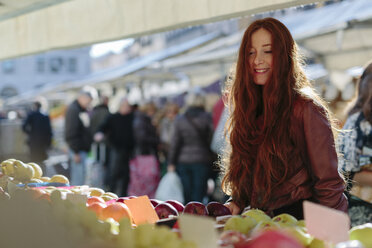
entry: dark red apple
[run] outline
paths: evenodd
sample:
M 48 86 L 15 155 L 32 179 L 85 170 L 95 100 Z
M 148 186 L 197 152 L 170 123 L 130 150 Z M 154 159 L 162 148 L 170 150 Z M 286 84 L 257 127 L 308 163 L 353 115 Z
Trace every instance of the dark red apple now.
M 209 202 L 207 205 L 207 209 L 210 216 L 216 217 L 220 216 L 231 215 L 231 211 L 226 206 L 221 203 L 217 202 Z
M 159 204 L 163 202 L 164 201 L 162 201 L 155 199 L 150 199 L 150 201 L 154 208 Z
M 127 197 L 118 197 L 120 198 L 116 199 L 116 202 L 119 202 L 124 203 L 125 200 L 129 200 L 131 198 Z
M 168 200 L 164 202 L 171 204 L 174 208 L 175 207 L 179 213 L 182 213 L 185 207 L 182 203 L 176 200 Z
M 192 202 L 187 203 L 183 211 L 183 213 L 193 214 L 198 215 L 208 215 L 208 211 L 205 205 L 199 202 L 195 201 L 190 201 Z
M 178 212 L 171 204 L 167 203 L 159 203 L 155 208 L 155 210 L 159 218 L 159 219 L 163 219 L 167 218 L 171 215 L 176 216 L 178 216 Z
M 249 241 L 245 241 L 233 244 L 235 248 L 268 248 L 266 247 L 275 248 L 280 248 L 284 247 L 289 248 L 303 248 L 303 247 L 295 238 L 288 235 L 278 230 L 268 230 L 263 232 Z

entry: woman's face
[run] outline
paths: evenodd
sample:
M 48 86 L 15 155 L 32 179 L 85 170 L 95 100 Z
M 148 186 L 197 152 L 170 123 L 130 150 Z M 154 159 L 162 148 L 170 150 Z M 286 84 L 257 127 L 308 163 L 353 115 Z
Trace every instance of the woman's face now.
M 261 28 L 253 33 L 251 39 L 251 43 L 252 47 L 249 50 L 249 63 L 254 80 L 257 85 L 265 85 L 267 81 L 268 81 L 272 74 L 273 57 L 272 53 L 271 34 L 265 29 Z

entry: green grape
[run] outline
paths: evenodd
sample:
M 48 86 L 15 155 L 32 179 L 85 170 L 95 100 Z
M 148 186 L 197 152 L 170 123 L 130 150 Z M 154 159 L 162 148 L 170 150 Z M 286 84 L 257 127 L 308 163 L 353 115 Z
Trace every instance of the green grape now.
M 117 235 L 119 232 L 119 223 L 112 218 L 109 218 L 104 221 L 108 223 L 111 225 L 111 230 L 110 228 L 111 233 Z
M 181 240 L 180 248 L 198 248 L 198 247 L 194 242 L 190 241 Z
M 83 227 L 88 228 L 88 229 L 95 225 L 98 221 L 98 220 L 95 213 L 91 211 L 85 210 L 87 211 L 83 211 L 80 216 L 80 220 Z
M 154 226 L 150 224 L 142 224 L 144 225 L 139 225 L 135 230 L 135 237 L 136 245 L 139 247 L 143 248 L 147 247 L 151 247 L 152 243 L 153 236 L 154 232 Z
M 118 248 L 119 247 L 134 248 L 135 246 L 135 233 L 133 229 L 129 220 L 130 219 L 124 218 L 120 220 L 119 225 L 119 233 L 117 239 Z
M 60 204 L 62 204 L 63 201 L 61 192 L 58 190 L 53 190 L 50 195 L 50 198 L 53 205 Z

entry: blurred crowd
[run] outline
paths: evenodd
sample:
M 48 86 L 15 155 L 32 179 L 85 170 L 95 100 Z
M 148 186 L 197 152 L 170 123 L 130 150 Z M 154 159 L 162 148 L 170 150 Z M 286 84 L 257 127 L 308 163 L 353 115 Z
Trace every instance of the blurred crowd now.
M 216 158 L 215 154 L 211 149 L 211 144 L 214 132 L 224 108 L 222 99 L 214 98 L 213 105 L 206 110 L 206 104 L 209 96 L 199 88 L 185 95 L 183 107 L 174 102 L 166 102 L 160 106 L 151 101 L 141 105 L 130 104 L 126 98 L 121 99 L 117 106 L 113 106 L 116 112 L 110 112 L 110 98 L 101 94 L 98 103 L 93 106 L 94 98 L 90 91 L 81 90 L 73 102 L 69 104 L 65 110 L 64 119 L 64 139 L 68 148 L 68 174 L 72 185 L 83 185 L 89 183 L 87 177 L 89 170 L 95 167 L 101 167 L 99 178 L 102 182 L 98 183 L 108 190 L 122 196 L 146 194 L 155 198 L 155 193 L 160 180 L 168 172 L 176 172 L 182 182 L 184 203 L 191 201 L 207 202 L 224 196 L 221 192 L 215 193 L 219 180 L 215 164 Z M 49 115 L 41 110 L 41 103 L 36 101 L 23 119 L 22 131 L 26 134 L 31 160 L 38 163 L 45 169 L 45 161 L 48 157 L 48 152 L 52 147 L 53 130 Z

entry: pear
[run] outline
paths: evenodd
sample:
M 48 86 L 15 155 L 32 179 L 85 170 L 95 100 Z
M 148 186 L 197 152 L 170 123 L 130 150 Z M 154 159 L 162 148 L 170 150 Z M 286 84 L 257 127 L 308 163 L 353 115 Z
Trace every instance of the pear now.
M 69 180 L 66 176 L 58 174 L 53 176 L 52 176 L 49 181 L 49 182 L 53 183 L 51 182 L 58 183 L 69 184 Z
M 26 164 L 19 160 L 15 160 L 13 164 L 14 168 L 14 178 L 24 183 L 26 183 L 30 181 L 34 176 L 35 173 L 33 167 L 30 165 Z
M 14 170 L 13 161 L 9 160 L 6 160 L 1 163 L 2 170 L 4 174 L 10 176 L 14 176 Z
M 35 172 L 34 177 L 34 178 L 38 179 L 42 177 L 43 173 L 43 172 L 41 168 L 38 164 L 31 162 L 32 163 L 28 163 L 28 165 L 32 166 Z
M 251 230 L 255 227 L 257 223 L 255 219 L 251 217 L 247 216 L 244 218 L 240 216 L 233 216 L 225 223 L 224 230 L 224 231 L 229 230 L 238 231 L 244 234 L 249 234 Z
M 272 218 L 273 221 L 277 223 L 281 226 L 293 226 L 297 224 L 297 219 L 293 216 L 289 214 L 285 213 L 281 214 L 280 214 Z
M 258 223 L 262 221 L 270 221 L 271 219 L 266 213 L 259 209 L 250 209 L 242 213 L 243 218 L 244 217 L 247 216 L 251 217 L 256 220 L 257 224 Z
M 357 240 L 361 242 L 365 247 L 372 247 L 372 223 L 366 223 L 368 224 L 359 225 L 354 227 L 350 229 L 349 234 L 350 241 L 351 240 Z
M 309 234 L 303 231 L 302 228 L 293 226 L 292 227 L 288 227 L 284 230 L 287 232 L 297 239 L 302 245 L 306 246 L 306 247 L 310 245 L 313 240 L 313 237 Z

